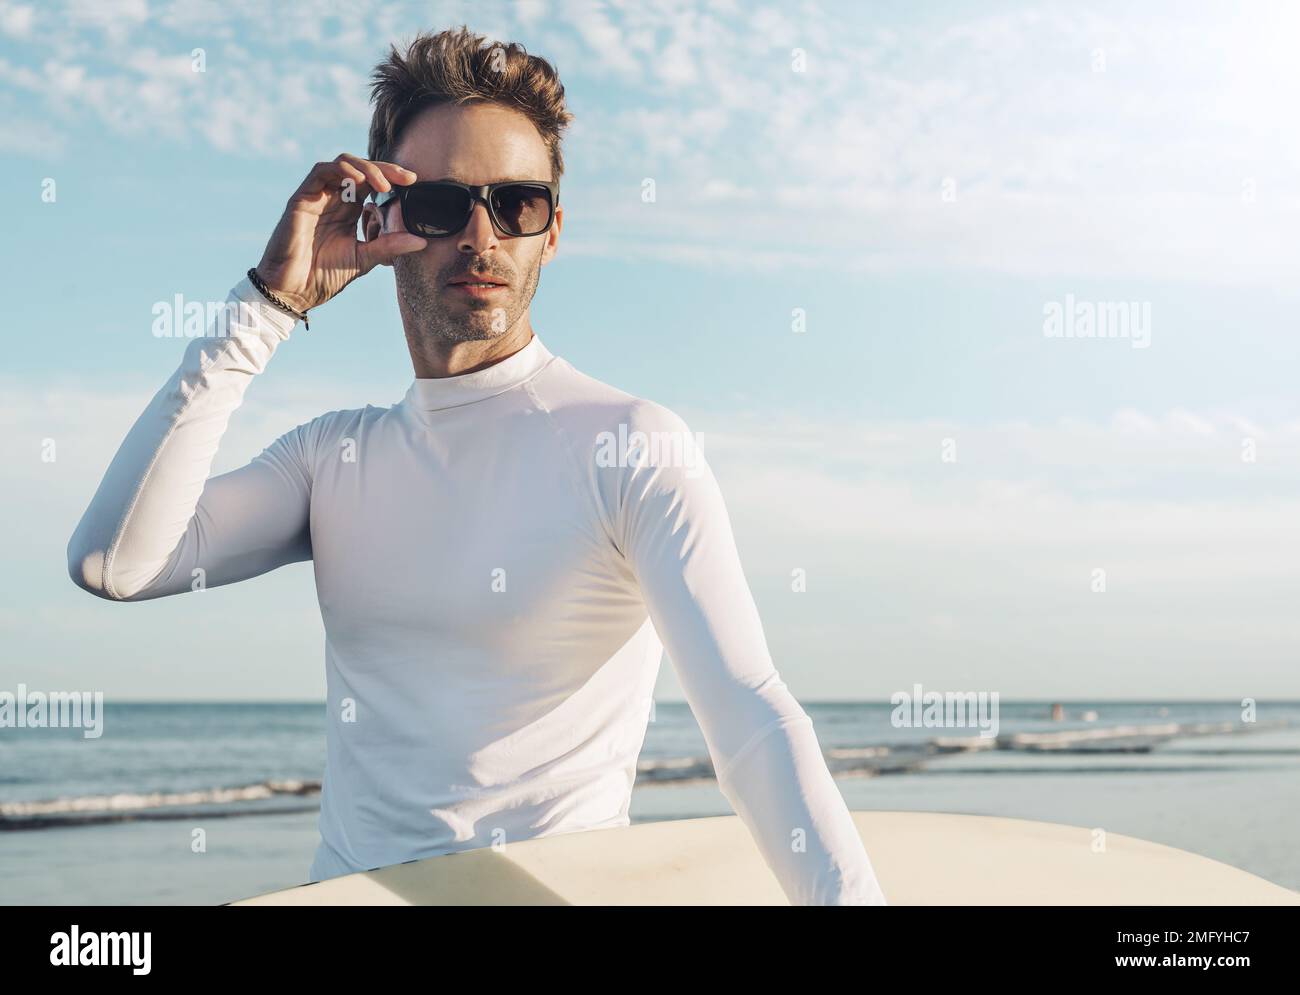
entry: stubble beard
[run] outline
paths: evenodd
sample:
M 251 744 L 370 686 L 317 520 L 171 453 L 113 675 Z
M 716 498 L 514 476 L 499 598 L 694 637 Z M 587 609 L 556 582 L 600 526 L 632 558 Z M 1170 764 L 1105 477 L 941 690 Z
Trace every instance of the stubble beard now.
M 493 303 L 471 300 L 468 307 L 452 306 L 449 294 L 461 292 L 448 290 L 444 280 L 431 276 L 414 253 L 396 257 L 392 262 L 399 297 L 404 301 L 415 326 L 414 332 L 418 339 L 431 345 L 490 340 L 501 337 L 513 328 L 529 307 L 539 282 L 541 264 L 540 253 L 522 290 L 516 285 L 510 286 L 505 303 Z

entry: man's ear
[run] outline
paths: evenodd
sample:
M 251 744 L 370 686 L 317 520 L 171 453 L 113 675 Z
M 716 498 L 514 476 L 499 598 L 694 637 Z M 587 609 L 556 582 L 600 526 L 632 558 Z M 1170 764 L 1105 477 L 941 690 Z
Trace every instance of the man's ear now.
M 371 201 L 367 200 L 363 206 L 362 223 L 363 239 L 368 242 L 374 242 L 383 232 L 383 216 L 379 208 Z
M 548 263 L 557 253 L 560 234 L 563 224 L 563 208 L 562 204 L 556 204 L 555 215 L 553 225 L 546 235 L 547 240 L 540 260 L 542 265 Z

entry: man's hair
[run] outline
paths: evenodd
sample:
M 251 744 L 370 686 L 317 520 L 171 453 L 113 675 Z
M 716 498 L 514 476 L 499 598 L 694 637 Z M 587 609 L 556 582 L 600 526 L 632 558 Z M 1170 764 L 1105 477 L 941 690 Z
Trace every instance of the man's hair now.
M 419 34 L 402 53 L 393 45 L 387 58 L 376 66 L 372 74 L 371 97 L 374 109 L 369 136 L 369 159 L 390 161 L 405 128 L 419 112 L 436 105 L 492 102 L 522 113 L 537 129 L 549 153 L 553 175 L 551 179 L 558 182 L 562 174 L 561 133 L 573 118 L 565 105 L 564 88 L 554 67 L 546 59 L 529 54 L 520 43 L 495 43 L 463 26 L 433 34 Z

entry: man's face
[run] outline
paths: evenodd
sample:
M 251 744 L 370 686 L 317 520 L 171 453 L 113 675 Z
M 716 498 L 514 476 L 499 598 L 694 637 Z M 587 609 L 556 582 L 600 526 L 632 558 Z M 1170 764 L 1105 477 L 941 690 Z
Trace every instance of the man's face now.
M 434 344 L 493 339 L 506 334 L 527 312 L 539 282 L 540 268 L 554 256 L 562 223 L 562 209 L 558 208 L 550 231 L 530 238 L 504 235 L 494 227 L 485 204 L 479 201 L 466 228 L 452 237 L 429 239 L 424 250 L 399 256 L 393 262 L 398 293 L 410 331 Z M 392 160 L 416 173 L 418 181 L 449 179 L 475 185 L 507 180 L 552 180 L 550 157 L 537 130 L 522 114 L 496 104 L 479 103 L 466 106 L 443 105 L 421 112 L 406 126 Z M 400 202 L 393 200 L 381 208 L 366 204 L 365 229 L 368 240 L 382 232 L 403 231 Z M 478 298 L 451 285 L 452 280 L 470 275 L 506 284 L 506 288 Z

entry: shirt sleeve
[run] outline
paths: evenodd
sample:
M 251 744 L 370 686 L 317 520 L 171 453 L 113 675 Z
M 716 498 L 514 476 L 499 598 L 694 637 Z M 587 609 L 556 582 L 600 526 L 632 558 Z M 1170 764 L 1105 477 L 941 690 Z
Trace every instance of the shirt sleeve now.
M 887 905 L 855 823 L 823 758 L 813 724 L 775 669 L 750 589 L 743 574 L 727 510 L 716 479 L 682 419 L 662 406 L 639 400 L 629 421 L 627 466 L 596 469 L 610 503 L 614 541 L 635 573 L 655 628 L 669 654 L 689 704 L 704 734 L 721 790 L 750 831 L 766 861 L 793 905 Z
M 279 343 L 288 338 L 296 320 L 267 303 L 246 278 L 232 289 L 220 323 L 187 345 L 182 363 L 130 429 L 70 540 L 67 552 L 70 577 L 83 589 L 111 601 L 138 601 L 230 583 L 311 557 L 309 529 L 310 479 L 306 425 L 287 432 L 242 468 L 208 479 L 219 443 L 252 378 L 264 370 Z

